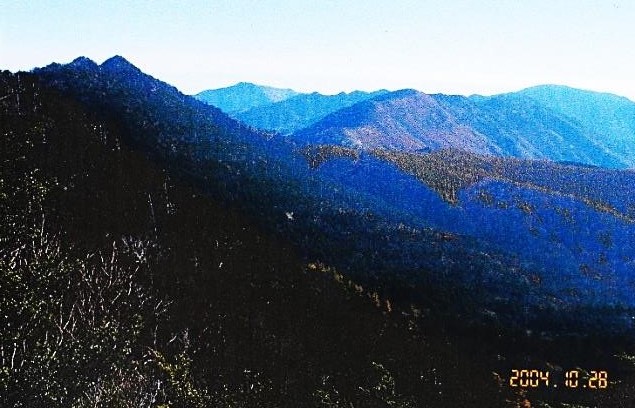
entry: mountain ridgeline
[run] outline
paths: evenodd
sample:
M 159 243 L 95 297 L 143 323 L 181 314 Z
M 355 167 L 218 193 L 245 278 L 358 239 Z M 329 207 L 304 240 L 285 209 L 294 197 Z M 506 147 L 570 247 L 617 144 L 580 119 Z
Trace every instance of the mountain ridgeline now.
M 569 116 L 522 93 L 485 97 L 471 97 L 439 95 L 428 95 L 412 90 L 392 92 L 336 112 L 311 126 L 294 133 L 294 139 L 299 143 L 325 143 L 365 149 L 381 148 L 415 152 L 423 152 L 451 147 L 476 153 L 505 157 L 571 162 L 614 168 L 626 168 L 635 165 L 634 157 L 626 147 L 635 136 L 635 130 L 621 126 L 621 132 L 607 135 L 611 128 L 601 128 L 587 121 L 582 123 L 578 118 Z M 617 121 L 632 118 L 632 114 L 627 113 Z M 611 117 L 613 111 L 604 113 Z M 617 138 L 622 141 L 610 143 Z
M 254 108 L 267 105 L 285 100 L 298 94 L 298 93 L 290 89 L 283 89 L 256 85 L 250 83 L 242 82 L 233 86 L 219 89 L 203 91 L 197 94 L 196 98 L 204 102 L 217 107 L 227 113 L 239 113 Z
M 333 144 L 362 149 L 382 148 L 414 152 L 425 152 L 445 148 L 454 148 L 487 155 L 568 162 L 615 168 L 635 167 L 635 103 L 623 97 L 553 85 L 546 85 L 526 89 L 519 92 L 490 96 L 429 95 L 413 90 L 341 93 L 337 95 L 299 94 L 280 101 L 261 104 L 255 108 L 248 103 L 241 107 L 225 110 L 221 104 L 216 105 L 237 119 L 251 126 L 290 135 L 299 144 Z M 250 94 L 243 91 L 243 84 L 217 91 L 228 95 L 229 90 L 237 102 Z M 198 99 L 215 104 L 198 94 Z
M 335 95 L 323 95 L 318 93 L 300 94 L 286 100 L 245 111 L 234 115 L 235 118 L 260 129 L 274 131 L 284 134 L 289 134 L 309 126 L 323 118 L 329 114 L 386 92 L 378 91 L 370 93 L 356 91 L 349 93 L 342 93 Z
M 244 83 L 240 83 L 231 87 L 214 90 L 204 91 L 194 96 L 199 100 L 219 108 L 234 118 L 256 128 L 285 134 L 289 134 L 304 128 L 318 121 L 329 114 L 359 102 L 387 92 L 383 90 L 370 93 L 359 91 L 348 93 L 343 92 L 336 95 L 323 95 L 316 92 L 308 94 L 298 93 L 291 90 L 267 87 Z M 279 96 L 275 98 L 266 95 L 273 95 Z

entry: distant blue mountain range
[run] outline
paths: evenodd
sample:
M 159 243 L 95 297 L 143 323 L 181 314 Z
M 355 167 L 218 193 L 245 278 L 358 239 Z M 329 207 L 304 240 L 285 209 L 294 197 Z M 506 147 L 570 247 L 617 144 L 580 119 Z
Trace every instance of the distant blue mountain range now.
M 194 96 L 199 100 L 219 108 L 232 117 L 256 128 L 286 134 L 292 133 L 314 123 L 329 114 L 359 102 L 387 92 L 383 90 L 377 91 L 371 93 L 359 91 L 348 93 L 343 92 L 336 95 L 325 95 L 317 93 L 300 93 L 287 89 L 274 88 L 247 83 L 239 83 L 230 87 L 204 91 Z
M 382 94 L 388 92 L 381 90 L 370 93 L 358 91 L 348 93 L 342 93 L 335 95 L 323 95 L 318 93 L 304 94 L 299 94 L 279 102 L 254 108 L 235 114 L 235 118 L 260 129 L 275 131 L 285 134 L 289 134 L 309 126 L 323 118 L 329 114 Z
M 256 128 L 291 135 L 297 144 L 332 144 L 363 149 L 381 148 L 415 152 L 423 152 L 452 147 L 482 154 L 511 157 L 569 162 L 615 168 L 635 167 L 635 103 L 623 97 L 553 85 L 539 86 L 512 93 L 490 96 L 429 95 L 413 90 L 341 93 L 337 95 L 295 94 L 278 101 L 260 102 L 256 107 L 250 102 L 254 87 L 264 91 L 270 88 L 239 84 L 233 87 L 197 94 L 197 98 L 214 105 L 212 100 L 201 95 L 221 94 L 239 104 L 244 101 L 244 105 L 223 109 L 222 102 L 215 105 L 236 119 Z

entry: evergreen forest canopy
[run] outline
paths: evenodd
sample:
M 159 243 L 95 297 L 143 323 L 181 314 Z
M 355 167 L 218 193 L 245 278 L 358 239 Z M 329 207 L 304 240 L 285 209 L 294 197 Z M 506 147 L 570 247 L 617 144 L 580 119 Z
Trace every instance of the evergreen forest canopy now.
M 407 109 L 409 102 L 440 104 L 444 96 L 429 98 L 413 93 L 367 95 L 297 132 L 282 134 L 249 126 L 141 72 L 119 56 L 98 65 L 84 57 L 66 65 L 54 64 L 30 73 L 2 73 L 0 108 L 2 133 L 0 269 L 2 321 L 0 391 L 3 406 L 440 406 L 513 406 L 529 401 L 558 401 L 605 406 L 623 404 L 633 392 L 631 353 L 634 206 L 628 194 L 635 181 L 632 171 L 489 154 L 463 145 L 411 149 L 377 144 L 377 134 L 404 141 L 404 127 L 416 119 L 391 116 L 389 108 Z M 504 382 L 511 366 L 524 362 L 540 365 L 592 364 L 607 363 L 621 380 L 609 393 L 517 392 Z M 418 105 L 414 111 L 427 127 L 441 125 L 429 108 Z M 435 135 L 447 135 L 468 134 L 463 123 Z M 514 133 L 497 124 L 498 134 L 513 139 Z M 391 126 L 356 137 L 381 122 Z M 421 135 L 426 128 L 409 129 L 408 136 Z M 491 115 L 479 123 L 498 123 Z M 363 126 L 349 127 L 349 118 Z

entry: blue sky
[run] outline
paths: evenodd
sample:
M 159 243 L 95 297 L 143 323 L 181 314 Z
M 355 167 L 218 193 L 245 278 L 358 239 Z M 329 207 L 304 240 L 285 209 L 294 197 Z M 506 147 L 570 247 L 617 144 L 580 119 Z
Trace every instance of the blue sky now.
M 4 0 L 0 9 L 0 69 L 26 70 L 53 62 L 67 62 L 82 54 L 99 62 L 115 54 L 122 55 L 146 72 L 189 93 L 245 81 L 306 91 L 334 93 L 339 91 L 414 88 L 430 93 L 487 94 L 516 90 L 537 84 L 554 83 L 619 94 L 635 100 L 635 1 L 550 0 L 514 1 L 492 0 L 466 1 L 349 0 L 281 1 L 277 0 L 185 1 L 22 1 Z

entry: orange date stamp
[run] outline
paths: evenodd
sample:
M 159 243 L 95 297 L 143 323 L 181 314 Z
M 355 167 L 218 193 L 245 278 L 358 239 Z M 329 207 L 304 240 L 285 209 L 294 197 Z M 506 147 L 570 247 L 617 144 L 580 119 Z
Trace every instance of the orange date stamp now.
M 588 374 L 576 369 L 565 371 L 552 376 L 550 370 L 526 369 L 512 369 L 509 381 L 510 387 L 529 388 L 550 387 L 554 388 L 563 387 L 570 389 L 579 389 L 600 390 L 608 388 L 609 384 L 608 376 L 608 372 L 604 370 L 592 370 Z

